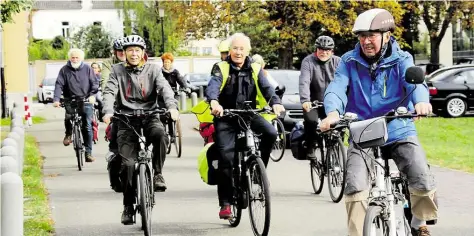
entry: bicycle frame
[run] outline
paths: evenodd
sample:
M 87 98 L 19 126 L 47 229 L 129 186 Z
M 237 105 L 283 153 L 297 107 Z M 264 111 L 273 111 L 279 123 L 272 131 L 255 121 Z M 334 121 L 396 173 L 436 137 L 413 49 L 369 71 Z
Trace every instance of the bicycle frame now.
M 146 140 L 143 134 L 143 127 L 141 127 L 140 130 L 139 143 L 140 149 L 138 153 L 138 160 L 135 164 L 135 174 L 133 175 L 137 176 L 136 183 L 137 181 L 137 185 L 136 189 L 138 190 L 140 186 L 140 181 L 136 172 L 140 169 L 140 165 L 146 165 L 146 169 L 148 173 L 151 178 L 150 179 L 151 186 L 154 186 L 153 179 L 154 169 L 153 171 L 152 164 L 152 155 L 151 148 L 146 146 L 145 140 Z M 137 191 L 137 203 L 138 203 L 141 197 L 139 191 Z M 153 197 L 152 206 L 154 206 L 155 202 Z M 154 195 L 154 192 L 152 192 L 152 195 Z

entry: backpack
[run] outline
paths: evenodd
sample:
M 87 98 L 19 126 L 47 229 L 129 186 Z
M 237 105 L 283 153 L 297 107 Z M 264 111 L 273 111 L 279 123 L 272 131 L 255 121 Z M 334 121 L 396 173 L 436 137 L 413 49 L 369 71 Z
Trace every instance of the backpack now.
M 307 160 L 307 150 L 304 146 L 305 137 L 304 126 L 302 121 L 298 121 L 292 130 L 290 136 L 290 146 L 293 157 L 298 160 Z
M 218 173 L 218 167 L 219 151 L 214 143 L 207 143 L 204 147 L 200 152 L 198 156 L 198 170 L 202 180 L 209 185 L 217 185 Z

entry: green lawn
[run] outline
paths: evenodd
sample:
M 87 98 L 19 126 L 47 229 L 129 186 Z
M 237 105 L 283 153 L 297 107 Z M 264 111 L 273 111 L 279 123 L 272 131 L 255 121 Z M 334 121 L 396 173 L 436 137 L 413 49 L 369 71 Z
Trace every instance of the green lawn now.
M 43 123 L 47 120 L 46 119 L 40 116 L 33 116 L 32 119 L 33 124 L 36 124 Z M 3 118 L 2 120 L 1 118 L 0 125 L 3 126 L 9 126 L 11 123 L 11 118 Z
M 450 119 L 442 118 L 426 118 L 415 122 L 419 137 L 430 163 L 445 167 L 474 173 L 474 137 L 473 132 L 474 122 L 474 118 L 470 117 L 463 118 Z
M 35 138 L 30 135 L 26 135 L 25 152 L 25 160 L 23 173 L 24 189 L 24 197 L 27 199 L 24 204 L 24 213 L 25 217 L 24 228 L 24 235 L 33 236 L 46 236 L 53 235 L 54 231 L 54 223 L 51 217 L 51 214 L 48 203 L 48 194 L 43 181 L 43 175 L 42 171 L 43 161 Z

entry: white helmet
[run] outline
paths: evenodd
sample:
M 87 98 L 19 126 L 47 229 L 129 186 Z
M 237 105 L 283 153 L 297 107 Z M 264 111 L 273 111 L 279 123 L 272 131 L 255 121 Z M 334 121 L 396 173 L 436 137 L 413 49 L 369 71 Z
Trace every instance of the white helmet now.
M 144 48 L 142 49 L 146 49 L 146 44 L 143 38 L 137 35 L 130 35 L 123 38 L 122 46 L 125 51 L 126 47 L 133 46 L 138 46 Z
M 367 10 L 359 15 L 356 20 L 353 27 L 352 32 L 356 34 L 363 32 L 369 31 L 374 32 L 379 32 L 394 31 L 395 27 L 395 22 L 393 17 L 391 13 L 384 9 L 375 8 L 375 9 Z

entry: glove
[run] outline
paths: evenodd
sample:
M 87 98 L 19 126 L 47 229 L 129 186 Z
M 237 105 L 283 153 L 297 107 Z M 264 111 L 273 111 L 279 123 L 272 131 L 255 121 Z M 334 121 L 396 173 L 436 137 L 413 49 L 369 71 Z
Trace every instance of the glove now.
M 179 118 L 179 111 L 176 109 L 169 109 L 169 112 L 172 120 L 175 121 Z
M 96 99 L 95 96 L 90 96 L 88 99 L 89 103 L 94 104 L 95 104 Z

